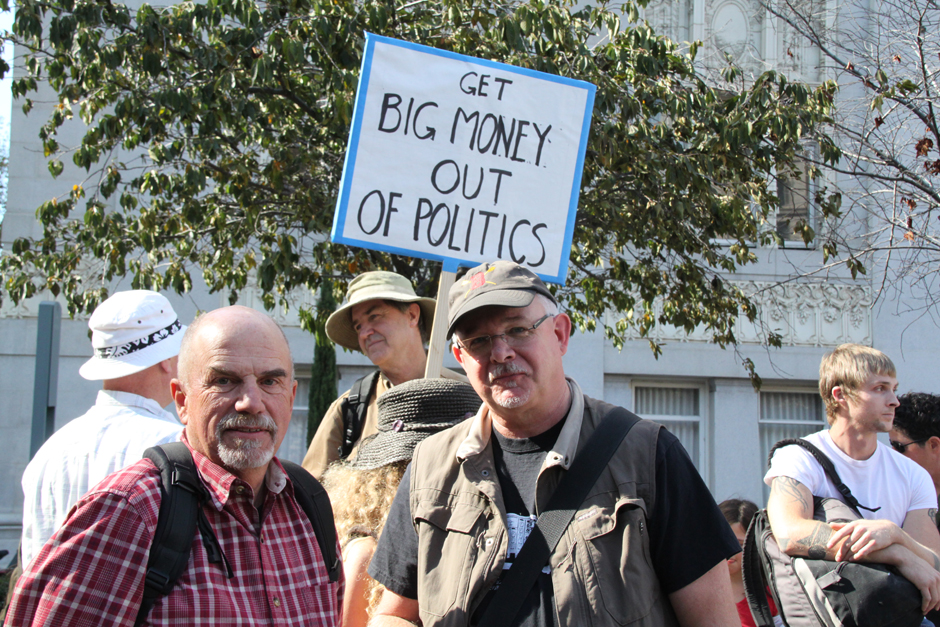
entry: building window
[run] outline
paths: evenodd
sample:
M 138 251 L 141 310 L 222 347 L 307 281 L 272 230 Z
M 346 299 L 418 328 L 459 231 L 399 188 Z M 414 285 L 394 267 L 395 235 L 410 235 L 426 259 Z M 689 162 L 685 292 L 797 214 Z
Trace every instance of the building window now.
M 816 233 L 817 227 L 815 220 L 813 183 L 810 179 L 809 172 L 809 162 L 801 157 L 796 157 L 794 164 L 794 173 L 780 174 L 777 179 L 777 194 L 779 202 L 776 217 L 776 227 L 777 233 L 783 241 L 784 247 L 807 247 L 800 233 L 793 231 L 797 226 L 803 223 L 808 224 Z
M 310 378 L 310 372 L 295 372 L 295 378 L 297 382 L 297 388 L 290 425 L 277 453 L 277 457 L 298 463 L 302 462 L 307 450 L 306 441 Z
M 680 440 L 698 470 L 702 471 L 701 458 L 703 431 L 701 426 L 702 420 L 700 408 L 700 392 L 699 388 L 683 387 L 667 387 L 635 386 L 634 391 L 634 412 L 642 417 L 661 423 Z
M 783 439 L 802 437 L 826 428 L 825 414 L 822 400 L 818 393 L 800 392 L 783 392 L 761 391 L 760 396 L 760 423 L 759 430 L 760 436 L 761 458 L 764 462 L 764 472 L 770 451 L 774 444 Z M 769 487 L 764 484 L 764 495 L 765 503 L 769 493 Z
M 311 376 L 309 365 L 295 366 L 295 378 L 298 384 L 292 415 L 291 424 L 278 452 L 277 457 L 298 463 L 301 463 L 307 451 L 307 428 L 309 408 L 309 399 Z M 352 365 L 339 367 L 337 388 L 340 395 L 348 390 L 357 379 L 373 371 L 374 367 Z

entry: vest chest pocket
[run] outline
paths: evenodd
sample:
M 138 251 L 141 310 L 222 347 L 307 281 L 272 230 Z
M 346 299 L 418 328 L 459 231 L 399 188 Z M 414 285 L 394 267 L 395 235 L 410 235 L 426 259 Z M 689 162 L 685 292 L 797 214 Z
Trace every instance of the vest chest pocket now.
M 476 536 L 483 530 L 476 525 L 484 511 L 481 507 L 466 503 L 448 505 L 436 502 L 423 501 L 416 504 L 413 515 L 418 534 L 418 600 L 421 611 L 441 617 L 453 608 L 457 599 L 466 596 L 469 586 L 469 578 L 477 555 Z
M 658 595 L 659 586 L 650 558 L 644 499 L 613 495 L 600 495 L 584 506 L 576 515 L 576 529 L 583 539 L 582 568 L 586 568 L 585 586 L 598 590 L 603 607 L 594 607 L 593 611 L 606 616 L 602 623 L 628 625 L 648 615 Z

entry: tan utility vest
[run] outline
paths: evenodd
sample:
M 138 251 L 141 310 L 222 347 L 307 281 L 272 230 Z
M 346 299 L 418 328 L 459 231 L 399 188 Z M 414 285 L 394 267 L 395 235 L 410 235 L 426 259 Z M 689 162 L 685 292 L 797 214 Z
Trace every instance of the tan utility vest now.
M 557 615 L 562 626 L 634 626 L 667 627 L 678 624 L 667 597 L 661 591 L 650 555 L 647 513 L 653 508 L 656 448 L 660 425 L 642 419 L 629 433 L 587 497 L 552 554 L 550 564 Z M 494 465 L 491 442 L 480 452 L 460 461 L 454 455 L 479 416 L 424 441 L 415 452 L 411 473 L 410 508 L 418 539 L 418 597 L 420 617 L 425 627 L 467 627 L 470 617 L 500 575 L 508 549 L 505 509 Z M 578 450 L 612 406 L 585 396 L 583 417 L 568 415 L 568 421 L 580 419 Z M 554 466 L 543 470 L 538 479 L 536 507 L 543 508 L 565 470 Z

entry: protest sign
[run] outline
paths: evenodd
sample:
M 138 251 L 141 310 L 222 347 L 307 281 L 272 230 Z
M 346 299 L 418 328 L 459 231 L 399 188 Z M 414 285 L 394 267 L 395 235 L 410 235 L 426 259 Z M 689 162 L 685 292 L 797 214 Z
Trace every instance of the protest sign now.
M 392 253 L 444 261 L 445 270 L 497 259 L 512 259 L 551 282 L 563 283 L 566 275 L 595 90 L 592 84 L 375 35 L 368 33 L 342 182 L 332 230 L 332 241 Z

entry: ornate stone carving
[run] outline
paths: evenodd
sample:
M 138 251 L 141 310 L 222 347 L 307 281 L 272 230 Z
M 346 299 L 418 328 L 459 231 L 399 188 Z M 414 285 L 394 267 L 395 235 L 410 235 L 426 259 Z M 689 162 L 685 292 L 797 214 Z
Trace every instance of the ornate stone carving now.
M 740 343 L 762 343 L 768 331 L 779 333 L 785 346 L 799 346 L 833 347 L 846 342 L 870 345 L 872 340 L 870 307 L 873 301 L 872 291 L 868 286 L 819 282 L 779 283 L 750 281 L 736 283 L 757 305 L 759 312 L 757 324 L 741 318 L 736 325 L 736 337 Z M 656 341 L 705 342 L 710 341 L 710 335 L 699 329 L 690 334 L 679 328 L 657 326 L 649 339 Z M 614 325 L 623 317 L 615 312 L 609 312 L 607 318 L 608 325 Z M 628 339 L 641 339 L 637 331 L 629 330 Z M 635 318 L 642 316 L 643 311 L 634 313 Z
M 763 60 L 761 56 L 765 11 L 758 0 L 705 0 L 705 35 L 706 47 L 711 51 L 706 56 L 706 64 L 711 67 L 724 67 L 727 63 L 724 57 L 725 53 L 730 54 L 735 63 L 748 70 L 761 72 Z
M 748 282 L 741 285 L 743 291 L 759 303 L 762 321 L 768 330 L 781 334 L 785 345 L 796 346 L 836 346 L 844 342 L 871 343 L 871 328 L 870 307 L 872 303 L 871 289 L 865 286 L 822 282 L 803 282 L 778 285 L 771 283 Z M 744 341 L 759 341 L 759 337 L 741 337 Z
M 715 12 L 710 16 L 709 27 L 712 38 L 718 50 L 731 55 L 735 61 L 741 62 L 748 45 L 751 30 L 750 21 L 744 7 L 736 2 L 725 2 L 724 4 L 717 6 Z
M 747 75 L 753 77 L 772 67 L 787 74 L 790 79 L 818 83 L 823 77 L 819 52 L 782 20 L 772 16 L 765 7 L 768 2 L 776 2 L 779 7 L 784 0 L 682 0 L 671 2 L 664 0 L 652 0 L 642 14 L 658 34 L 665 35 L 680 43 L 701 37 L 705 45 L 697 56 L 699 67 L 708 76 L 720 81 L 718 71 L 727 66 L 726 53 L 730 54 L 734 63 L 741 67 Z M 821 29 L 824 21 L 825 0 L 787 0 L 800 17 L 808 17 Z

